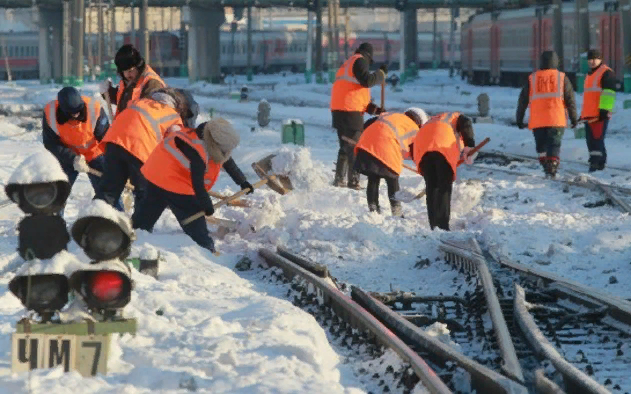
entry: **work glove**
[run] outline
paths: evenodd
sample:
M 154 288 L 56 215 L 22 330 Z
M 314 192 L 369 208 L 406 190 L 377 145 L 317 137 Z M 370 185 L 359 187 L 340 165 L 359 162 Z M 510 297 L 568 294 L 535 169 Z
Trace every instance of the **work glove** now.
M 524 123 L 522 122 L 524 121 L 518 121 L 517 123 L 517 127 L 520 129 L 524 129 L 526 127 Z
M 578 126 L 578 121 L 572 121 L 571 124 L 571 128 L 574 129 Z
M 77 155 L 74 160 L 73 165 L 74 169 L 78 172 L 83 173 L 88 173 L 90 169 L 90 168 L 84 156 L 80 155 Z
M 472 165 L 478 153 L 476 152 L 473 154 L 469 156 L 469 152 L 474 148 L 470 147 L 464 147 L 463 152 L 464 163 L 468 165 Z
M 384 112 L 386 112 L 385 108 L 381 108 L 372 102 L 370 102 L 367 107 L 365 112 L 371 115 L 379 115 Z
M 387 109 L 380 107 L 378 107 L 375 111 L 375 115 L 379 115 L 387 111 L 385 110 Z
M 386 64 L 382 64 L 384 65 L 381 65 L 379 69 L 384 72 L 384 77 L 387 76 L 388 70 L 388 68 Z
M 112 82 L 111 78 L 107 78 L 107 79 L 102 81 L 99 85 L 99 90 L 101 94 L 104 94 L 110 90 L 108 89 L 112 86 Z
M 212 201 L 211 200 L 205 208 L 204 207 L 204 212 L 206 216 L 212 216 L 214 213 L 215 212 L 214 207 L 212 203 Z
M 599 119 L 597 120 L 601 121 L 608 120 L 611 116 L 611 115 L 610 111 L 602 109 L 600 109 L 599 112 Z
M 241 189 L 241 190 L 250 189 L 246 194 L 252 194 L 254 191 L 254 189 L 252 185 L 247 180 L 240 185 Z

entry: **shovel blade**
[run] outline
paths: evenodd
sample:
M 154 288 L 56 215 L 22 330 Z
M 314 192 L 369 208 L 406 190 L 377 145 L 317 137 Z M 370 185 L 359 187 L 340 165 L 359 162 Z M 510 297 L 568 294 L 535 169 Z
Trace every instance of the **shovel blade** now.
M 267 184 L 271 189 L 280 194 L 284 195 L 290 192 L 293 188 L 291 181 L 288 176 L 275 174 L 275 179 L 269 179 Z M 257 175 L 262 179 L 267 178 L 272 172 L 272 160 L 276 155 L 272 154 L 252 164 L 252 166 Z

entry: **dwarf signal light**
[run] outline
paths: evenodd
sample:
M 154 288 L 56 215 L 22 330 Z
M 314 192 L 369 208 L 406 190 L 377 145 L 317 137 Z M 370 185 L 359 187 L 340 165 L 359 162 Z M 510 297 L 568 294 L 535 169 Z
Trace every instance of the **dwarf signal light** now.
M 67 276 L 60 274 L 37 274 L 39 275 L 21 276 L 15 277 L 9 284 L 9 289 L 22 303 L 27 309 L 32 310 L 39 314 L 43 322 L 49 321 L 56 311 L 60 310 L 67 304 L 68 299 L 69 286 Z

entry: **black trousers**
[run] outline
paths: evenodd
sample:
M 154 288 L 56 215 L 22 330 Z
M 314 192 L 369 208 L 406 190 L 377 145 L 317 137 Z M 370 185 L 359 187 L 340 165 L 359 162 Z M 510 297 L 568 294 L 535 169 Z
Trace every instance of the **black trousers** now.
M 367 200 L 369 207 L 371 206 L 379 207 L 379 188 L 382 177 L 373 174 L 368 176 L 367 193 Z M 398 190 L 399 192 L 399 185 L 398 178 L 384 178 L 387 184 L 388 191 L 388 195 L 390 202 L 390 206 L 397 206 L 401 203 L 395 199 L 395 195 Z
M 539 128 L 533 129 L 533 132 L 535 140 L 536 150 L 540 158 L 547 158 L 543 160 L 559 160 L 561 145 L 564 129 L 555 127 L 545 127 L 543 128 Z
M 355 155 L 354 154 L 354 145 L 344 140 L 341 136 L 344 136 L 356 142 L 358 141 L 363 131 L 362 129 L 337 129 L 339 144 L 335 176 L 335 184 L 341 185 L 343 182 L 345 177 L 347 177 L 347 186 L 357 186 L 359 183 L 359 173 L 354 168 Z
M 429 223 L 432 230 L 436 227 L 449 231 L 450 208 L 454 173 L 448 161 L 441 153 L 435 152 L 428 152 L 423 157 L 419 166 L 420 166 L 426 185 L 426 202 L 427 206 Z
M 104 174 L 95 198 L 102 199 L 112 206 L 118 201 L 124 189 L 128 178 L 134 187 L 134 198 L 136 203 L 140 201 L 145 193 L 146 185 L 146 180 L 140 170 L 144 163 L 119 145 L 111 143 L 107 143 L 104 155 Z
M 203 210 L 194 195 L 185 195 L 173 193 L 163 189 L 150 182 L 147 181 L 146 192 L 136 205 L 132 218 L 133 228 L 145 230 L 151 232 L 155 224 L 166 208 L 170 209 L 176 217 L 182 228 L 187 235 L 200 246 L 213 252 L 215 252 L 214 242 L 207 228 L 205 217 L 203 216 L 186 225 L 182 225 L 183 221 L 192 215 Z
M 589 123 L 585 124 L 586 137 L 586 141 L 589 154 L 590 155 L 589 160 L 590 164 L 604 166 L 606 163 L 607 157 L 607 153 L 604 142 L 608 125 L 609 119 L 605 119 L 602 126 L 603 130 L 601 135 L 597 136 L 593 133 Z

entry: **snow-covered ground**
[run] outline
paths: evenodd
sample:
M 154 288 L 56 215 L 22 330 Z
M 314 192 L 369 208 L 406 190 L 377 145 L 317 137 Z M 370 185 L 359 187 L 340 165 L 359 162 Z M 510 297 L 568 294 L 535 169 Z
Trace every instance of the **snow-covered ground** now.
M 138 318 L 138 335 L 115 337 L 107 376 L 88 379 L 54 370 L 15 375 L 10 372 L 10 335 L 25 309 L 6 288 L 19 262 L 15 229 L 22 213 L 13 205 L 0 210 L 0 329 L 7 339 L 0 344 L 0 392 L 15 393 L 31 389 L 35 392 L 135 393 L 175 391 L 193 378 L 199 392 L 226 393 L 360 393 L 375 389 L 357 373 L 364 361 L 352 360 L 329 343 L 325 332 L 310 315 L 295 307 L 285 298 L 286 288 L 262 280 L 259 270 L 236 272 L 234 266 L 244 255 L 258 262 L 257 248 L 281 245 L 329 266 L 335 277 L 370 291 L 406 290 L 429 295 L 464 292 L 459 275 L 440 261 L 437 246 L 442 232 L 429 230 L 424 198 L 404 206 L 405 219 L 390 217 L 385 185 L 380 197 L 385 214 L 368 213 L 365 192 L 331 187 L 338 146 L 337 136 L 330 126 L 329 97 L 330 85 L 305 85 L 302 74 L 259 76 L 250 84 L 252 101 L 242 104 L 229 96 L 247 82 L 239 76 L 232 87 L 208 85 L 200 82 L 191 86 L 203 111 L 198 121 L 208 120 L 210 110 L 229 119 L 241 133 L 241 144 L 232 155 L 253 184 L 257 178 L 250 164 L 272 153 L 279 153 L 278 167 L 288 166 L 295 190 L 283 197 L 264 187 L 247 198 L 254 202 L 254 208 L 221 207 L 216 216 L 242 221 L 239 232 L 215 241 L 222 254 L 219 258 L 199 248 L 182 232 L 170 211 L 163 215 L 152 234 L 139 231 L 135 251 L 158 249 L 167 260 L 161 264 L 159 281 L 135 272 L 136 289 L 125 315 Z M 586 208 L 584 204 L 603 199 L 598 193 L 535 178 L 462 168 L 452 198 L 452 231 L 475 235 L 487 247 L 496 247 L 511 259 L 543 269 L 626 298 L 631 298 L 631 249 L 631 219 L 615 207 Z M 422 77 L 404 86 L 402 92 L 386 91 L 386 108 L 395 110 L 417 105 L 431 112 L 455 110 L 476 113 L 476 96 L 485 91 L 491 98 L 491 115 L 507 121 L 514 118 L 519 89 L 468 86 L 458 78 L 450 79 L 445 71 L 422 71 Z M 5 184 L 16 166 L 28 156 L 42 149 L 40 119 L 0 115 L 0 178 Z M 0 111 L 38 111 L 60 88 L 22 81 L 0 85 Z M 532 132 L 503 124 L 475 124 L 476 140 L 491 137 L 489 149 L 534 155 Z M 631 168 L 629 124 L 631 110 L 622 110 L 622 100 L 631 98 L 620 93 L 608 140 L 609 165 Z M 90 203 L 93 193 L 86 176 L 81 175 L 70 196 L 64 219 L 72 225 L 81 207 Z M 300 118 L 305 122 L 306 148 L 281 145 L 280 124 L 284 118 Z M 576 140 L 569 129 L 564 136 L 561 159 L 587 160 L 585 140 Z M 262 130 L 256 124 L 256 109 L 260 98 L 270 101 L 272 123 Z M 423 178 L 405 171 L 400 182 L 406 191 L 423 190 Z M 607 169 L 595 177 L 627 187 L 631 183 L 622 172 Z M 226 194 L 240 190 L 226 175 L 221 176 L 214 190 Z M 73 242 L 68 249 L 82 261 L 88 260 Z M 166 79 L 172 86 L 188 87 L 186 79 Z M 87 84 L 83 93 L 93 95 L 98 85 Z M 255 84 L 277 82 L 273 91 Z M 421 259 L 429 259 L 430 265 L 416 266 Z M 372 93 L 378 103 L 379 88 L 375 87 Z

